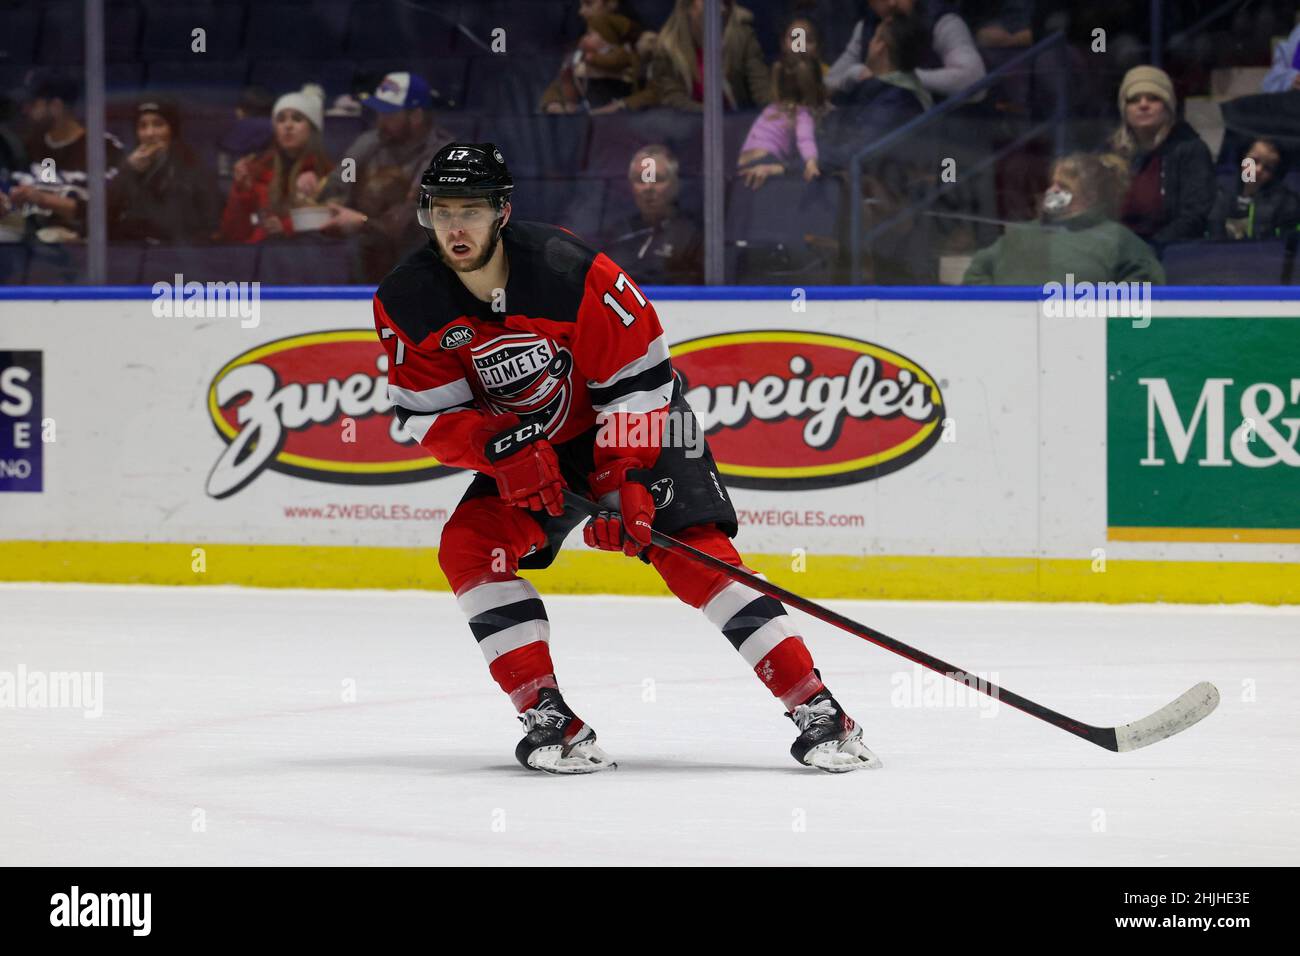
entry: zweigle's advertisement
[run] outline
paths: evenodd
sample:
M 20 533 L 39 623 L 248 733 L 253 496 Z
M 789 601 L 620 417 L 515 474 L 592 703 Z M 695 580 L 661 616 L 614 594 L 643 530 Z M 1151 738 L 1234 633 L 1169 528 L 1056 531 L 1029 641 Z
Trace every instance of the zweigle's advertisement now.
M 1293 318 L 1157 318 L 1146 328 L 1135 328 L 1129 320 L 1112 319 L 1108 324 L 1108 397 L 1107 418 L 1109 538 L 1119 540 L 1241 542 L 1300 542 L 1300 322 Z
M 935 378 L 915 361 L 879 345 L 838 335 L 793 331 L 741 331 L 708 336 L 679 343 L 670 349 L 674 366 L 683 379 L 686 396 L 702 426 L 721 473 L 734 487 L 785 490 L 823 488 L 866 481 L 899 470 L 927 453 L 939 439 L 945 414 L 943 398 Z
M 29 351 L 0 351 L 0 492 L 42 492 L 43 455 L 42 450 L 42 352 Z
M 208 475 L 207 492 L 221 499 L 242 489 L 266 469 L 316 481 L 369 485 L 418 481 L 450 473 L 399 428 L 387 396 L 387 357 L 373 330 L 345 330 L 299 335 L 267 343 L 233 358 L 217 374 L 209 387 L 208 408 L 212 422 L 227 444 Z

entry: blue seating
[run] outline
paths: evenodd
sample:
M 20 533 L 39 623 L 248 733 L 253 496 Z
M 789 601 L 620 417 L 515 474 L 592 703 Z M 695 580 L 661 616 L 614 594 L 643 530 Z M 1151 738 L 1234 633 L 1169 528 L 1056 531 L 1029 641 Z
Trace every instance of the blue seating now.
M 762 283 L 772 279 L 799 277 L 806 281 L 823 278 L 830 267 L 826 254 L 807 243 L 806 236 L 834 239 L 839 235 L 839 214 L 843 206 L 842 185 L 837 181 L 824 178 L 807 183 L 797 176 L 770 179 L 755 191 L 738 178 L 731 182 L 728 192 L 726 235 L 729 245 L 743 245 L 739 261 L 742 280 Z
M 4 11 L 4 29 L 0 33 L 0 63 L 31 64 L 36 53 L 41 15 L 37 9 L 18 9 Z
M 114 63 L 110 62 L 105 65 L 105 77 L 106 89 L 112 93 L 122 93 L 134 95 L 142 89 L 145 76 L 145 65 L 140 62 L 132 62 Z
M 460 6 L 455 2 L 441 2 L 430 7 L 389 0 L 386 2 L 358 2 L 352 8 L 347 27 L 347 55 L 359 59 L 371 59 L 387 57 L 419 56 L 424 57 L 448 54 L 456 50 L 460 38 L 456 26 Z
M 265 2 L 252 5 L 250 9 L 245 32 L 244 48 L 253 60 L 263 57 L 288 58 L 314 58 L 323 60 L 340 55 L 344 39 L 312 8 L 304 9 L 302 5 Z
M 185 281 L 216 282 L 251 281 L 257 278 L 258 245 L 245 244 L 215 244 L 191 246 L 148 246 L 144 251 L 140 282 L 150 285 L 158 281 L 174 282 L 174 277 L 180 273 Z
M 468 88 L 466 99 L 467 108 L 494 114 L 530 114 L 538 111 L 542 94 L 558 71 L 558 62 L 551 62 L 545 57 L 517 55 L 508 57 L 487 55 L 473 57 L 469 65 Z
M 151 62 L 156 59 L 175 61 L 189 58 L 193 61 L 223 61 L 236 60 L 242 57 L 244 8 L 243 4 L 181 5 L 152 5 L 147 9 L 140 47 L 142 57 Z M 193 32 L 197 27 L 205 30 L 206 53 L 192 52 Z
M 589 123 L 585 116 L 498 116 L 480 121 L 478 136 L 496 143 L 502 151 L 508 165 L 514 175 L 526 177 L 563 177 L 571 175 L 580 168 L 582 158 L 585 154 Z
M 79 0 L 48 0 L 41 4 L 43 19 L 38 56 L 38 63 L 51 66 L 78 65 L 85 63 L 84 3 Z M 109 63 L 130 62 L 137 58 L 141 18 L 139 9 L 132 5 L 115 4 L 105 10 L 105 57 Z M 7 11 L 4 16 L 5 32 L 9 31 L 10 15 Z
M 356 272 L 352 247 L 348 241 L 297 237 L 281 240 L 270 240 L 261 244 L 258 268 L 258 280 L 269 285 L 333 285 L 353 283 Z
M 87 282 L 87 248 L 81 243 L 60 246 L 37 243 L 31 246 L 27 275 L 27 285 L 57 285 L 82 284 Z M 109 243 L 107 250 L 107 278 L 110 285 L 130 285 L 139 284 L 143 247 L 135 243 Z
M 570 33 L 568 22 L 571 18 L 579 32 L 582 24 L 573 14 L 577 4 L 540 4 L 520 3 L 515 0 L 481 0 L 476 3 L 468 3 L 462 7 L 460 24 L 471 36 L 462 38 L 462 48 L 499 57 L 536 53 L 551 53 L 555 55 L 549 65 L 553 73 L 559 69 L 559 56 L 565 45 L 566 34 Z M 505 42 L 504 54 L 493 51 L 494 39 L 499 35 Z M 496 30 L 503 30 L 505 34 L 496 34 Z
M 1173 243 L 1165 247 L 1162 257 L 1169 285 L 1264 285 L 1289 283 L 1284 271 L 1287 261 L 1287 238 L 1248 241 L 1197 241 Z
M 512 218 L 544 222 L 569 229 L 587 242 L 594 243 L 599 232 L 606 186 L 604 180 L 582 178 L 541 180 L 517 178 L 512 204 Z
M 234 107 L 245 82 L 247 64 L 241 61 L 200 60 L 196 59 L 173 61 L 158 60 L 149 63 L 148 86 L 153 91 L 172 95 L 190 102 Z
M 28 257 L 28 251 L 26 245 L 18 243 L 2 243 L 0 247 L 0 285 L 22 285 L 26 280 Z
M 588 172 L 604 176 L 625 175 L 634 153 L 643 146 L 657 143 L 667 145 L 677 157 L 683 175 L 698 175 L 702 166 L 702 121 L 699 115 L 664 109 L 656 109 L 634 113 L 621 112 L 610 115 L 592 117 L 592 133 L 585 168 Z
M 306 83 L 312 82 L 320 84 L 327 94 L 327 108 L 332 98 L 351 92 L 354 67 L 349 60 L 334 59 L 255 59 L 249 68 L 248 83 L 276 93 L 299 89 Z

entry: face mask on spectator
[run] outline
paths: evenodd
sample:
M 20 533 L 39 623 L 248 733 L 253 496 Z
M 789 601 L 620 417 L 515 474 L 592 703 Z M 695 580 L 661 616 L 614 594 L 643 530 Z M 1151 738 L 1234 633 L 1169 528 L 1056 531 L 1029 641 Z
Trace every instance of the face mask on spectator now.
M 1045 217 L 1051 219 L 1060 218 L 1069 210 L 1074 198 L 1073 193 L 1057 185 L 1053 185 L 1045 191 L 1042 203 L 1042 210 Z

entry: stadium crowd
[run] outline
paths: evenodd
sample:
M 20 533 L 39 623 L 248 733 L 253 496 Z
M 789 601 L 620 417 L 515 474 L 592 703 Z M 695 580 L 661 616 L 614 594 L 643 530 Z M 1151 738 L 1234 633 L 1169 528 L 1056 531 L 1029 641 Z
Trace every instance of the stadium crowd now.
M 456 139 L 499 143 L 516 176 L 515 215 L 559 223 L 605 249 L 643 284 L 703 282 L 703 0 L 486 0 L 419 3 L 331 0 L 204 3 L 107 0 L 107 170 L 103 182 L 89 179 L 77 2 L 14 4 L 0 0 L 9 37 L 0 55 L 0 80 L 9 91 L 0 105 L 0 283 L 84 282 L 87 201 L 95 189 L 106 191 L 111 283 L 150 282 L 174 274 L 285 283 L 376 283 L 422 236 L 412 211 L 420 173 L 436 149 Z M 728 282 L 845 282 L 854 264 L 867 282 L 1038 284 L 1073 275 L 1090 280 L 1205 281 L 1208 256 L 1235 269 L 1224 281 L 1289 282 L 1300 213 L 1288 158 L 1300 144 L 1300 34 L 1294 1 L 1244 0 L 1228 19 L 1197 21 L 1212 4 L 1173 4 L 1157 68 L 1144 13 L 1121 3 L 982 0 L 721 0 Z M 1256 68 L 1257 89 L 1223 98 L 1213 149 L 1202 133 L 1215 75 Z M 851 264 L 848 207 L 862 203 L 862 259 Z M 849 171 L 864 151 L 884 142 L 862 160 L 861 195 L 851 196 Z

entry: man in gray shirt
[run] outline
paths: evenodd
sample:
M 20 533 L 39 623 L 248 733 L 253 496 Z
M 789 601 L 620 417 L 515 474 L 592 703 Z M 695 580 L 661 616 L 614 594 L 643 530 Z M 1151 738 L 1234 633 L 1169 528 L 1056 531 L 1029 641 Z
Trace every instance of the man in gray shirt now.
M 328 235 L 357 237 L 363 280 L 378 283 L 409 247 L 420 244 L 424 238 L 412 214 L 420 175 L 430 158 L 455 137 L 435 123 L 429 84 L 415 73 L 396 72 L 385 75 L 372 94 L 362 97 L 362 104 L 375 115 L 375 127 L 359 135 L 345 152 L 326 183 L 320 198 L 330 206 L 332 217 L 321 230 Z

